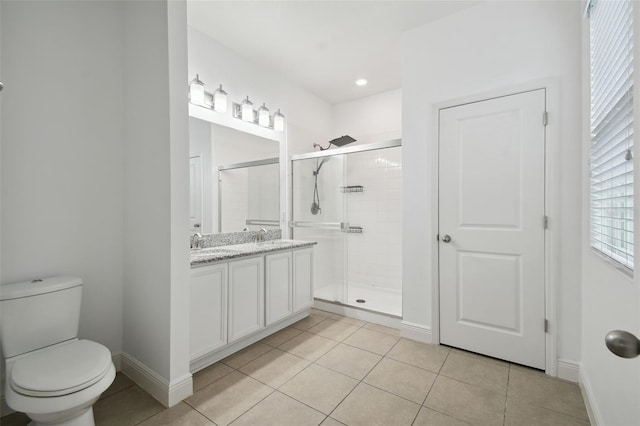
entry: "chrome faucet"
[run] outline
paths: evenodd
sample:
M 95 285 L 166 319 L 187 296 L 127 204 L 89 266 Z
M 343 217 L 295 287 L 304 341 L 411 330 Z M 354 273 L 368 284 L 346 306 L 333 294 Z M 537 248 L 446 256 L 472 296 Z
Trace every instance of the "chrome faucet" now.
M 190 242 L 190 248 L 193 249 L 197 249 L 202 248 L 202 235 L 197 232 L 191 237 Z
M 267 232 L 268 231 L 264 228 L 260 228 L 256 235 L 255 242 L 257 243 L 266 241 L 265 240 L 265 236 Z

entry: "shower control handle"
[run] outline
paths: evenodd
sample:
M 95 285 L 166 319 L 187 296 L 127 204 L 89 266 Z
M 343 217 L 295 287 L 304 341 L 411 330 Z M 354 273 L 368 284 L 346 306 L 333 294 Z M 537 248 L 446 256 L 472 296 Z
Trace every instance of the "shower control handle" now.
M 447 234 L 442 237 L 442 241 L 445 243 L 449 243 L 451 241 L 451 237 Z

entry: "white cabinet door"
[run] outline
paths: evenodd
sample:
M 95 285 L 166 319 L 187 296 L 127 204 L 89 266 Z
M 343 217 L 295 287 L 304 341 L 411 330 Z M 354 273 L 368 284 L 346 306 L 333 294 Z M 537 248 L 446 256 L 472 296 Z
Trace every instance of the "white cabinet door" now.
M 313 283 L 312 278 L 313 252 L 312 248 L 293 251 L 293 313 L 309 307 L 313 305 Z
M 229 290 L 228 341 L 232 342 L 259 330 L 264 328 L 264 256 L 229 262 Z
M 190 328 L 190 354 L 192 360 L 211 352 L 227 344 L 227 264 L 222 264 L 192 269 L 191 275 L 191 302 L 190 317 L 191 321 Z
M 266 314 L 266 326 L 270 325 L 286 317 L 292 313 L 292 252 L 288 251 L 267 255 L 265 257 L 265 264 Z

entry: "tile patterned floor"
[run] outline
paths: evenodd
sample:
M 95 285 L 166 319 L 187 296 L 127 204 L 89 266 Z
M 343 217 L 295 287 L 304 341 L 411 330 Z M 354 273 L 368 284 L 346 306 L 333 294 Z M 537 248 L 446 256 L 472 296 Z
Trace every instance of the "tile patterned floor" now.
M 446 347 L 426 345 L 401 338 L 397 330 L 313 309 L 309 317 L 199 372 L 194 375 L 194 395 L 171 409 L 166 409 L 122 374 L 118 374 L 113 384 L 94 406 L 96 425 L 178 425 L 182 426 L 263 425 L 285 426 L 322 425 L 383 425 L 388 426 L 423 425 L 589 425 L 588 417 L 578 385 L 548 377 L 538 371 Z M 26 425 L 26 416 L 16 413 L 1 419 L 4 426 Z

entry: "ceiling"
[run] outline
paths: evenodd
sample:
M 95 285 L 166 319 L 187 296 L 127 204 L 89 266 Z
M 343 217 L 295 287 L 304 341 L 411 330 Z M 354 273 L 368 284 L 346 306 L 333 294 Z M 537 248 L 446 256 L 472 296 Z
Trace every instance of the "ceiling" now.
M 475 5 L 478 1 L 427 0 L 399 1 L 359 1 L 353 0 L 331 1 L 209 1 L 189 0 L 187 23 L 245 58 L 276 71 L 332 104 L 348 101 L 401 87 L 401 36 L 406 31 Z M 360 77 L 368 80 L 367 86 L 357 87 L 355 82 Z

